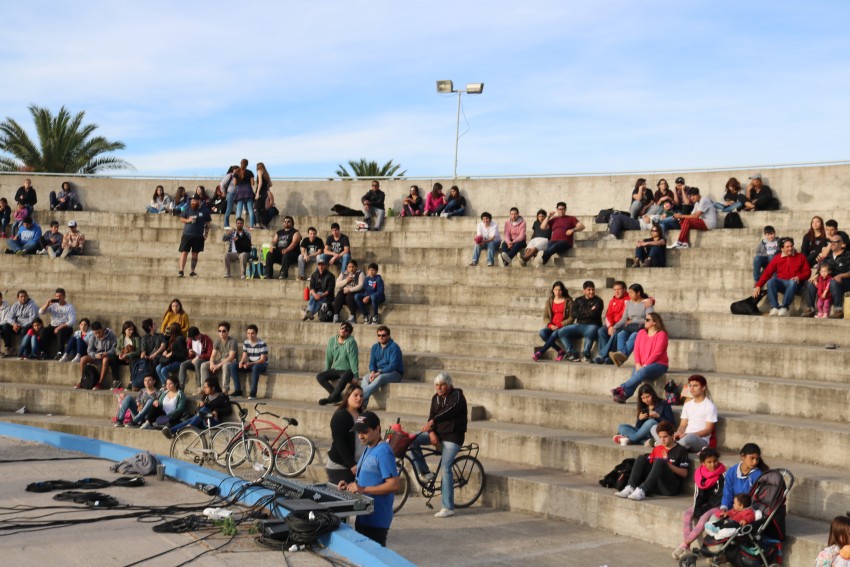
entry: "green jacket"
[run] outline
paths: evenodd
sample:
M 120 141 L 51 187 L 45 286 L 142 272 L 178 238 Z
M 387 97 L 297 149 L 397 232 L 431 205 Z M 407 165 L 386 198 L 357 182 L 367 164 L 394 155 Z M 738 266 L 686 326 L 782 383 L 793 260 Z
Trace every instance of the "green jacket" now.
M 341 344 L 338 341 L 338 337 L 334 336 L 330 338 L 326 351 L 326 363 L 325 370 L 331 369 L 343 371 L 348 370 L 352 372 L 357 377 L 359 377 L 358 364 L 358 346 L 355 339 L 350 336 Z

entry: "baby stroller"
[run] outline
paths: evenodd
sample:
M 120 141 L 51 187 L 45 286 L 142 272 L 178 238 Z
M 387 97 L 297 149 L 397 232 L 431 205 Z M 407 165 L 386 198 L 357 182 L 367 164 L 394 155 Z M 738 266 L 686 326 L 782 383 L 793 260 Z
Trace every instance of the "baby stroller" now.
M 730 537 L 716 540 L 710 536 L 705 536 L 702 547 L 684 555 L 679 560 L 679 567 L 695 567 L 700 557 L 709 558 L 711 566 L 717 566 L 725 560 L 737 567 L 774 567 L 782 564 L 782 542 L 785 536 L 786 499 L 795 481 L 793 474 L 786 469 L 770 469 L 757 480 L 750 493 L 752 500 L 752 507 L 756 512 L 756 522 L 738 527 Z

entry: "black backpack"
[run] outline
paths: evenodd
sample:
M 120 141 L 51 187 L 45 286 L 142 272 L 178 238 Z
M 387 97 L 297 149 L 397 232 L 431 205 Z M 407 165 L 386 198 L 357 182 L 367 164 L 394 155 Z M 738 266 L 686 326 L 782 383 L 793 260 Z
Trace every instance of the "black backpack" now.
M 751 296 L 739 301 L 733 302 L 730 306 L 730 311 L 736 315 L 743 315 L 756 316 L 761 315 L 761 313 L 757 306 L 766 294 L 766 291 L 761 291 L 758 298 L 754 298 Z
M 80 382 L 82 390 L 91 390 L 99 381 L 100 375 L 99 370 L 94 364 L 87 364 L 83 370 Z
M 743 229 L 744 227 L 739 213 L 735 212 L 731 212 L 726 215 L 724 221 L 724 229 Z
M 134 389 L 140 389 L 144 387 L 144 377 L 152 373 L 150 362 L 146 359 L 138 359 L 131 364 L 130 371 L 131 387 Z
M 332 322 L 333 318 L 333 310 L 330 305 L 326 302 L 321 305 L 318 314 L 318 320 L 321 322 Z
M 594 222 L 598 224 L 608 224 L 612 215 L 615 209 L 612 208 L 600 210 L 596 217 L 595 216 Z
M 614 488 L 619 491 L 623 489 L 628 483 L 629 477 L 635 462 L 634 457 L 625 459 L 599 481 L 599 484 L 607 488 Z

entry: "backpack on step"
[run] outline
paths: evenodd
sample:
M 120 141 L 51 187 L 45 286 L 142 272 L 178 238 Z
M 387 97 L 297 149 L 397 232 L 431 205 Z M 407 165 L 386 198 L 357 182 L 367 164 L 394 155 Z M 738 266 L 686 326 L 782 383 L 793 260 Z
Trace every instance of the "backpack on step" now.
M 318 320 L 321 322 L 332 322 L 333 318 L 333 310 L 327 302 L 324 302 L 320 307 L 318 314 Z
M 82 390 L 91 390 L 99 381 L 100 375 L 99 370 L 94 364 L 87 364 L 83 370 L 80 382 Z
M 130 370 L 131 388 L 141 390 L 144 386 L 144 379 L 146 375 L 152 374 L 152 370 L 149 359 L 138 359 L 132 363 Z
M 618 491 L 622 490 L 628 484 L 628 480 L 635 462 L 634 457 L 625 459 L 599 481 L 599 484 L 607 488 L 614 488 Z
M 724 219 L 724 229 L 743 229 L 744 227 L 739 213 L 735 212 L 727 213 Z

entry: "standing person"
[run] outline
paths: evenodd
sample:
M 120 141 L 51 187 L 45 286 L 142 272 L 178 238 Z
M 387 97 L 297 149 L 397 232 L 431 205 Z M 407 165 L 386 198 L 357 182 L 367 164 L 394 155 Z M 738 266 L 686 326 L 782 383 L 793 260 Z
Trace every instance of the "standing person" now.
M 401 382 L 404 372 L 402 351 L 390 336 L 391 332 L 387 326 L 381 325 L 377 330 L 377 336 L 378 342 L 371 347 L 369 366 L 370 372 L 361 378 L 361 384 L 363 385 L 362 404 L 363 409 L 367 408 L 369 397 L 384 384 Z
M 306 280 L 306 269 L 309 264 L 317 261 L 324 251 L 324 242 L 317 235 L 317 229 L 312 226 L 308 228 L 308 237 L 300 240 L 300 248 L 301 252 L 298 258 L 298 280 L 302 281 Z
M 317 262 L 317 267 L 315 272 L 311 276 L 308 288 L 309 297 L 307 306 L 301 320 L 305 322 L 308 318 L 312 321 L 323 304 L 334 300 L 335 280 L 332 274 L 326 268 L 326 263 L 323 256 L 320 256 Z
M 196 386 L 196 395 L 201 394 L 202 374 L 201 366 L 205 363 L 209 363 L 213 349 L 213 342 L 209 336 L 201 333 L 197 327 L 190 327 L 188 334 L 188 357 L 179 365 L 178 376 L 181 385 L 181 389 L 186 390 L 187 386 L 186 382 L 187 378 L 186 373 L 189 369 L 194 369 Z
M 249 324 L 246 328 L 246 339 L 243 343 L 242 354 L 240 362 L 232 361 L 229 366 L 229 373 L 233 380 L 235 389 L 233 397 L 243 396 L 239 375 L 240 372 L 251 373 L 252 377 L 248 399 L 255 399 L 258 395 L 259 376 L 268 370 L 268 356 L 269 350 L 267 344 L 262 340 L 258 338 L 258 327 L 254 324 Z
M 836 517 L 832 520 L 827 545 L 817 556 L 815 562 L 815 567 L 850 567 L 850 516 L 844 515 Z
M 256 167 L 257 169 L 257 176 L 256 191 L 254 203 L 255 218 L 258 219 L 257 228 L 266 229 L 267 227 L 264 221 L 266 213 L 268 195 L 272 186 L 272 182 L 270 176 L 265 167 L 264 163 L 258 162 Z
M 340 226 L 337 222 L 331 223 L 331 234 L 325 239 L 325 249 L 322 257 L 328 266 L 339 264 L 343 273 L 346 269 L 348 263 L 351 259 L 350 243 L 347 235 L 341 233 Z
M 796 252 L 793 239 L 788 237 L 780 240 L 780 253 L 773 258 L 763 272 L 753 289 L 752 297 L 759 298 L 762 288 L 766 285 L 771 308 L 769 316 L 789 317 L 789 308 L 800 286 L 805 286 L 812 271 L 803 255 Z M 783 293 L 783 300 L 781 306 L 778 299 L 778 293 Z
M 99 379 L 98 383 L 93 386 L 91 390 L 100 390 L 105 389 L 105 379 L 107 371 L 110 367 L 115 368 L 113 362 L 116 358 L 117 339 L 111 329 L 104 328 L 99 321 L 94 321 L 91 326 L 92 335 L 88 341 L 87 354 L 80 361 L 80 373 L 82 377 L 87 364 L 91 363 L 100 366 Z M 121 385 L 113 369 L 113 388 Z M 75 386 L 76 390 L 83 387 L 79 381 Z
M 226 243 L 226 248 L 224 256 L 225 273 L 224 278 L 231 278 L 231 263 L 237 260 L 240 262 L 241 274 L 241 279 L 245 279 L 247 267 L 252 247 L 251 236 L 249 232 L 244 229 L 244 221 L 240 218 L 236 218 L 236 230 L 228 228 L 225 229 L 221 240 Z
M 717 212 L 711 200 L 707 197 L 701 197 L 699 188 L 695 187 L 688 188 L 687 197 L 693 208 L 692 214 L 676 213 L 673 217 L 678 220 L 680 225 L 680 232 L 677 241 L 668 247 L 674 249 L 684 249 L 689 247 L 688 236 L 690 230 L 706 231 L 715 229 L 717 224 Z
M 689 471 L 690 462 L 687 450 L 676 444 L 673 438 L 673 427 L 671 423 L 664 421 L 657 425 L 656 431 L 659 439 L 659 444 L 655 446 L 650 454 L 640 455 L 636 460 L 631 472 L 627 485 L 623 490 L 616 492 L 615 496 L 641 502 L 647 495 L 658 494 L 665 496 L 674 496 L 678 495 L 687 476 Z
M 22 289 L 17 292 L 17 301 L 10 306 L 6 312 L 5 318 L 2 322 L 2 336 L 5 347 L 3 357 L 7 357 L 11 356 L 13 352 L 12 343 L 14 335 L 25 336 L 38 314 L 38 305 L 30 298 L 25 290 Z
M 363 389 L 358 385 L 350 384 L 342 394 L 342 398 L 330 421 L 332 444 L 328 454 L 326 469 L 329 483 L 337 485 L 341 482 L 349 483 L 354 481 L 357 467 L 357 460 L 361 456 L 363 448 L 353 429 L 356 420 L 363 411 L 362 402 Z
M 530 260 L 535 257 L 540 250 L 544 251 L 547 249 L 551 235 L 551 228 L 543 228 L 543 224 L 546 223 L 547 215 L 545 209 L 539 209 L 536 214 L 536 219 L 532 227 L 532 237 L 522 254 L 520 259 L 523 266 Z
M 317 374 L 316 379 L 319 383 L 328 393 L 328 397 L 318 400 L 319 405 L 337 404 L 341 399 L 341 392 L 358 374 L 358 346 L 356 341 L 351 335 L 353 328 L 349 322 L 342 322 L 339 326 L 338 334 L 329 339 L 326 350 L 325 370 Z M 331 383 L 336 380 L 335 386 Z
M 237 354 L 237 347 L 235 338 L 229 335 L 231 327 L 230 323 L 226 321 L 222 321 L 217 326 L 217 337 L 213 344 L 213 349 L 209 359 L 201 364 L 201 378 L 204 382 L 209 378 L 221 370 L 224 385 L 223 390 L 225 394 L 230 394 L 230 364 L 236 360 Z
M 233 174 L 235 185 L 236 216 L 241 218 L 243 210 L 247 210 L 250 229 L 255 227 L 254 204 L 254 174 L 251 170 L 247 169 L 248 163 L 248 159 L 242 159 L 238 168 L 234 170 Z M 227 224 L 227 217 L 225 221 Z
M 426 196 L 424 212 L 425 216 L 442 216 L 442 214 L 447 205 L 447 201 L 446 197 L 443 193 L 443 186 L 439 183 L 434 183 L 432 190 Z
M 550 212 L 547 218 L 541 225 L 542 229 L 550 228 L 552 232 L 549 243 L 542 257 L 542 265 L 546 265 L 553 254 L 562 254 L 573 247 L 575 233 L 584 230 L 584 225 L 574 216 L 566 215 L 567 206 L 565 202 L 558 202 L 556 206 L 556 211 Z
M 616 281 L 613 286 L 613 295 L 608 305 L 603 323 L 598 332 L 598 355 L 593 361 L 598 364 L 609 364 L 613 363 L 608 356 L 610 349 L 615 348 L 617 344 L 616 337 L 618 331 L 614 326 L 619 322 L 623 315 L 628 297 L 626 293 L 626 283 L 622 281 Z
M 385 211 L 384 206 L 385 196 L 384 192 L 380 190 L 380 183 L 376 180 L 372 180 L 370 189 L 361 199 L 365 221 L 369 227 L 369 230 L 380 231 L 382 227 L 385 216 Z M 371 221 L 374 216 L 374 222 Z
M 274 194 L 271 190 L 268 190 L 265 202 L 265 209 L 261 218 L 261 221 L 265 228 L 269 228 L 274 218 L 280 214 L 279 210 L 276 206 Z
M 769 469 L 766 463 L 762 460 L 760 447 L 754 443 L 747 443 L 740 449 L 740 462 L 734 465 L 725 473 L 724 478 L 723 494 L 720 506 L 721 513 L 718 517 L 725 518 L 725 512 L 732 508 L 734 496 L 741 493 L 749 493 L 761 475 Z
M 505 221 L 504 232 L 504 237 L 501 248 L 501 258 L 504 266 L 509 266 L 513 258 L 526 247 L 526 224 L 524 219 L 520 216 L 518 208 L 512 207 L 510 211 L 509 219 Z
M 349 314 L 348 323 L 356 323 L 357 304 L 356 306 L 355 295 L 363 290 L 365 283 L 365 277 L 356 260 L 351 260 L 348 265 L 346 270 L 342 272 L 335 282 L 335 297 L 333 307 L 333 322 L 337 324 L 340 320 L 340 314 L 344 304 L 348 307 Z
M 383 546 L 386 546 L 387 535 L 392 522 L 394 494 L 398 487 L 398 470 L 393 452 L 388 443 L 383 443 L 380 419 L 372 412 L 365 412 L 355 419 L 354 429 L 365 448 L 357 464 L 355 482 L 348 483 L 343 480 L 338 483 L 338 489 L 369 496 L 375 501 L 373 514 L 356 516 L 355 530 Z
M 281 267 L 279 277 L 280 279 L 284 280 L 288 278 L 289 270 L 290 266 L 296 264 L 298 260 L 301 238 L 301 234 L 294 226 L 294 219 L 290 216 L 285 216 L 283 220 L 283 228 L 277 231 L 274 236 L 272 242 L 272 248 L 266 256 L 265 265 L 266 279 L 273 279 L 273 269 L 274 263 L 280 263 Z
M 475 245 L 473 251 L 472 260 L 469 266 L 477 266 L 482 247 L 487 248 L 487 263 L 488 267 L 493 267 L 494 263 L 494 256 L 500 241 L 500 237 L 497 225 L 492 222 L 492 215 L 485 211 L 481 216 L 481 221 L 476 228 L 476 234 L 474 238 Z
M 69 229 L 69 231 L 65 233 L 62 240 L 61 249 L 62 249 L 61 258 L 66 258 L 70 255 L 82 255 L 85 241 L 85 235 L 78 230 L 78 226 L 76 220 L 69 220 L 67 225 Z
M 353 296 L 360 312 L 364 318 L 364 323 L 369 324 L 380 324 L 379 308 L 386 300 L 383 277 L 378 274 L 378 263 L 370 263 L 367 269 L 367 273 L 362 291 Z
M 455 458 L 464 442 L 468 422 L 467 411 L 467 402 L 462 390 L 454 388 L 451 377 L 446 373 L 439 373 L 434 380 L 436 393 L 432 397 L 428 420 L 414 439 L 410 449 L 413 462 L 421 477 L 429 481 L 435 479 L 435 474 L 430 472 L 421 449 L 421 445 L 432 445 L 442 451 L 441 510 L 436 513 L 434 517 L 443 518 L 455 515 L 453 466 Z
M 235 202 L 236 190 L 236 182 L 234 177 L 234 173 L 238 168 L 238 166 L 234 165 L 228 168 L 227 172 L 220 182 L 219 186 L 224 194 L 225 196 L 224 225 L 225 229 L 230 228 L 230 216 L 233 212 Z
M 39 314 L 50 314 L 50 325 L 44 327 L 41 338 L 42 343 L 46 351 L 55 336 L 57 346 L 57 360 L 61 357 L 63 348 L 73 334 L 76 323 L 76 311 L 73 305 L 66 301 L 66 291 L 62 288 L 56 288 L 53 298 L 48 299 L 39 310 Z
M 716 449 L 707 447 L 699 452 L 700 466 L 695 472 L 694 476 L 695 492 L 693 505 L 685 511 L 683 518 L 683 543 L 673 551 L 672 557 L 677 560 L 689 550 L 690 546 L 702 533 L 707 522 L 719 509 L 723 493 L 725 466 L 719 459 L 719 454 Z
M 539 330 L 539 335 L 545 344 L 562 328 L 572 323 L 571 310 L 572 300 L 566 287 L 561 281 L 556 281 L 553 285 L 546 303 L 544 311 L 544 321 L 546 326 Z M 559 348 L 557 356 L 564 358 L 565 352 L 563 349 Z M 557 342 L 557 337 L 552 340 Z M 533 358 L 535 361 L 540 357 Z
M 209 225 L 212 219 L 208 211 L 200 206 L 200 198 L 196 195 L 192 195 L 189 207 L 182 212 L 180 222 L 184 224 L 182 239 L 178 250 L 181 252 L 178 276 L 183 278 L 189 252 L 192 252 L 190 277 L 197 277 L 196 269 L 199 253 L 204 250 L 204 244 L 209 232 Z
M 680 419 L 680 425 L 674 436 L 678 443 L 692 452 L 697 452 L 709 445 L 710 441 L 718 420 L 718 414 L 716 406 L 710 398 L 706 380 L 703 376 L 695 374 L 689 377 L 688 383 L 691 399 L 684 404 Z
M 669 338 L 660 315 L 656 313 L 646 313 L 644 320 L 644 328 L 638 332 L 634 347 L 635 359 L 635 368 L 630 377 L 627 381 L 611 391 L 614 401 L 618 403 L 624 403 L 634 392 L 642 382 L 652 380 L 664 375 L 668 371 L 669 362 L 667 351 Z

